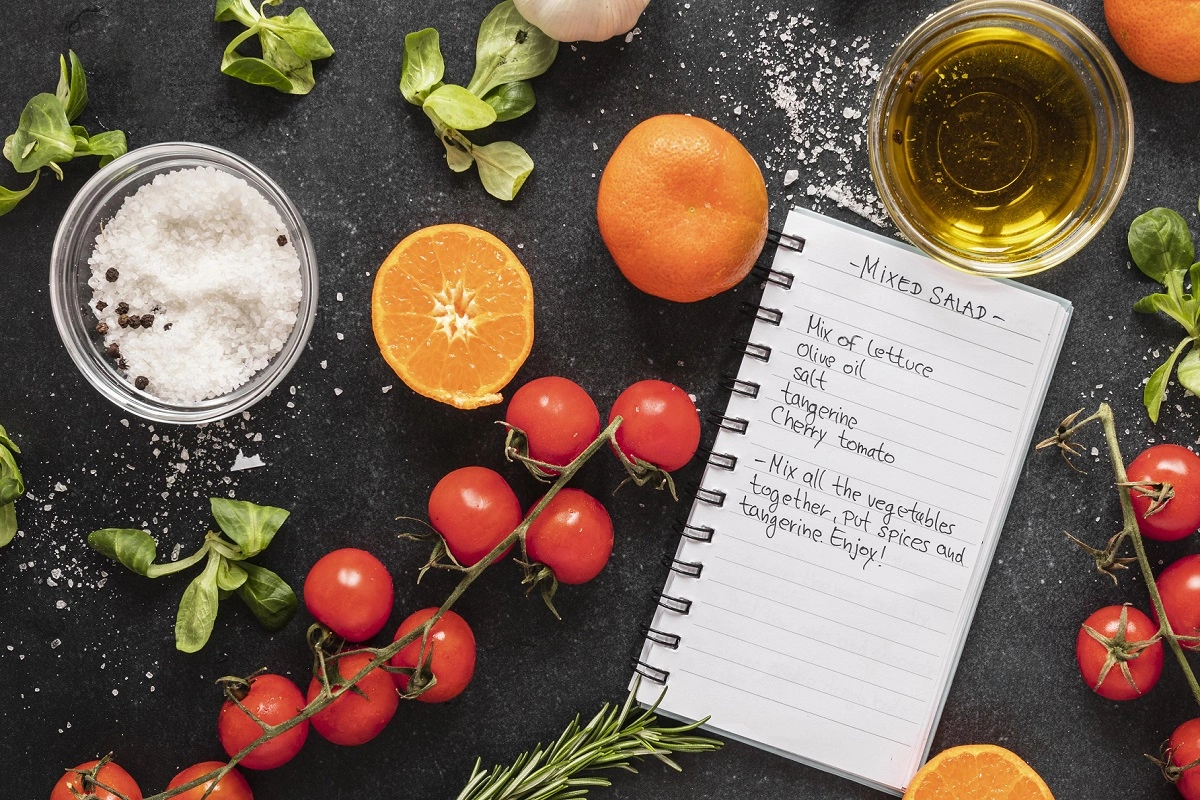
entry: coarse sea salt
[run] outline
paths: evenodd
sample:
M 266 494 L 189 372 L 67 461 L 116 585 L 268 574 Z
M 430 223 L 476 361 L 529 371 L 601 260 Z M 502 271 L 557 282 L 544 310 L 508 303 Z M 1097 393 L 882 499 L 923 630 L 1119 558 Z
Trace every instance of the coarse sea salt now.
M 241 178 L 211 167 L 196 167 L 162 174 L 127 198 L 112 219 L 103 226 L 90 259 L 92 299 L 91 306 L 99 321 L 107 326 L 105 345 L 117 345 L 124 374 L 130 382 L 146 377 L 145 392 L 170 403 L 192 403 L 226 394 L 247 382 L 281 350 L 295 324 L 302 294 L 299 258 L 277 209 L 258 191 Z M 120 326 L 118 308 L 126 303 L 129 317 L 153 314 L 151 327 Z

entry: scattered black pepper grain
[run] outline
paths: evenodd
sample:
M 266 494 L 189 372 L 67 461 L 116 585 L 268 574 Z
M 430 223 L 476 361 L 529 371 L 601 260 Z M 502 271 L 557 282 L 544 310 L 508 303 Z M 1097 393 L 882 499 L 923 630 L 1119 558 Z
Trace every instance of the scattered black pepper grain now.
M 109 305 L 104 301 L 98 301 L 95 306 L 97 310 L 102 311 Z
M 120 314 L 117 321 L 120 327 L 125 328 L 129 327 L 130 323 L 130 318 L 128 314 Z
M 144 314 L 141 318 L 141 323 L 142 327 L 147 328 L 151 328 L 155 320 L 155 314 Z
M 281 247 L 285 246 L 288 241 L 286 235 L 280 235 L 277 239 L 277 244 Z
M 896 144 L 902 144 L 904 140 L 902 131 L 899 129 L 895 129 L 892 136 L 893 140 Z
M 122 358 L 118 358 L 118 368 L 122 370 L 127 370 L 128 366 L 127 362 Z
M 139 390 L 145 390 L 149 382 L 147 377 L 143 376 L 139 376 L 135 378 L 134 386 Z
M 115 267 L 111 267 L 106 270 L 105 277 L 108 282 L 116 282 L 119 277 L 119 271 Z
M 107 345 L 105 352 L 106 356 L 110 358 L 117 359 L 120 357 L 119 345 L 115 343 Z
M 172 327 L 173 323 L 167 323 L 163 328 L 164 331 L 169 331 Z
M 116 308 L 117 315 L 128 314 L 129 310 L 129 304 L 123 301 L 119 302 Z
M 104 322 L 99 322 L 95 328 L 96 333 L 102 335 L 107 334 L 109 330 L 108 324 Z

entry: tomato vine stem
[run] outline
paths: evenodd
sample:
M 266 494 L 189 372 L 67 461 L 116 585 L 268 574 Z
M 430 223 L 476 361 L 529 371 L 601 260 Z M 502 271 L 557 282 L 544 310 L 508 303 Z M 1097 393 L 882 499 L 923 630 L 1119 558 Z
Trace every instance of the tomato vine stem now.
M 420 636 L 426 642 L 432 628 L 484 571 L 501 559 L 507 551 L 519 541 L 523 544 L 528 528 L 560 490 L 565 487 L 589 459 L 605 445 L 615 445 L 616 432 L 623 420 L 617 415 L 583 452 L 561 470 L 551 485 L 518 526 L 476 564 L 462 570 L 462 578 L 432 616 L 424 623 L 385 647 L 379 648 L 357 648 L 356 652 L 372 653 L 373 658 L 354 675 L 340 682 L 339 696 L 359 683 L 374 669 L 383 665 Z M 320 693 L 294 717 L 274 725 L 266 724 L 252 714 L 249 715 L 262 727 L 262 734 L 236 754 L 223 766 L 169 790 L 146 796 L 144 800 L 167 800 L 211 781 L 201 798 L 208 798 L 216 784 L 256 748 L 308 720 L 331 704 L 336 698 L 327 681 L 323 681 Z M 406 699 L 414 699 L 416 694 L 402 696 Z M 120 800 L 130 800 L 114 792 Z
M 1053 436 L 1039 443 L 1037 449 L 1054 446 L 1066 453 L 1073 452 L 1071 437 L 1088 424 L 1099 422 L 1102 426 L 1121 506 L 1123 527 L 1102 551 L 1092 551 L 1099 565 L 1102 558 L 1107 558 L 1110 564 L 1115 563 L 1115 555 L 1126 539 L 1132 542 L 1137 562 L 1160 626 L 1160 636 L 1169 646 L 1181 668 L 1194 699 L 1200 705 L 1200 684 L 1189 662 L 1179 637 L 1172 629 L 1167 616 L 1130 497 L 1129 481 L 1121 452 L 1112 409 L 1107 403 L 1101 403 L 1094 413 L 1080 420 L 1073 419 L 1078 413 L 1067 418 Z

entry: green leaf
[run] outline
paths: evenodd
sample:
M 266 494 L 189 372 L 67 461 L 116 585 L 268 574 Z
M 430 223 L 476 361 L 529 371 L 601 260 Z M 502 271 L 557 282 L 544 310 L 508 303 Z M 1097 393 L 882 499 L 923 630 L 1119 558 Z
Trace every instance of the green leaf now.
M 247 580 L 247 572 L 239 564 L 221 556 L 217 572 L 216 580 L 218 588 L 225 593 L 234 592 Z
M 1175 211 L 1159 207 L 1146 212 L 1135 219 L 1130 227 L 1127 239 L 1130 252 L 1135 263 L 1144 274 L 1161 283 L 1165 282 L 1165 277 L 1171 270 L 1180 269 L 1186 270 L 1195 260 L 1194 245 L 1185 220 Z
M 330 57 L 334 54 L 334 49 L 327 38 L 311 18 L 305 8 L 297 8 L 285 17 L 266 17 L 258 24 L 284 40 L 299 57 L 308 60 L 318 60 Z
M 0 187 L 0 216 L 2 216 L 15 208 L 23 198 L 30 194 L 38 182 L 40 175 L 40 170 L 34 173 L 34 177 L 30 184 L 25 189 L 15 191 Z
M 25 488 L 22 482 L 18 477 L 8 476 L 0 477 L 0 505 L 6 505 L 12 503 L 24 495 Z
M 175 627 L 176 648 L 182 652 L 191 653 L 197 652 L 207 643 L 215 623 L 218 607 L 217 573 L 223 558 L 214 552 L 210 552 L 208 561 L 204 569 L 186 588 L 179 604 Z
M 484 188 L 493 196 L 503 200 L 512 200 L 517 194 L 534 167 L 533 161 L 525 150 L 512 142 L 503 141 L 485 145 L 476 145 L 472 150 Z
M 442 135 L 441 140 L 446 150 L 447 165 L 455 172 L 462 172 L 468 170 L 474 163 L 474 159 L 470 152 L 465 150 L 449 135 Z
M 21 450 L 8 435 L 3 425 L 0 425 L 0 444 L 7 448 L 16 454 L 20 454 Z
M 534 108 L 536 102 L 532 85 L 526 81 L 516 81 L 497 87 L 484 96 L 483 100 L 493 107 L 497 114 L 497 121 L 502 122 L 512 120 L 524 115 Z
M 65 57 L 60 54 L 60 76 L 55 95 L 61 106 L 66 110 L 69 104 L 70 89 L 67 62 Z
M 15 510 L 15 504 L 11 503 L 0 507 L 0 547 L 5 546 L 11 542 L 17 531 L 17 524 Z
M 60 101 L 66 99 L 63 105 L 68 121 L 72 122 L 78 118 L 88 103 L 88 97 L 86 81 L 86 73 L 80 60 L 73 50 L 69 50 L 70 68 L 69 88 L 67 90 L 65 98 L 60 97 Z M 66 75 L 66 64 L 60 55 L 60 62 L 63 72 L 58 91 L 63 92 Z
M 1200 351 L 1193 347 L 1180 361 L 1175 375 L 1181 386 L 1196 395 L 1200 395 Z
M 491 11 L 481 24 L 476 47 L 476 68 L 467 89 L 481 98 L 494 88 L 503 84 L 530 79 L 544 73 L 555 60 L 559 43 L 523 18 L 511 0 L 504 0 Z
M 127 142 L 125 133 L 119 130 L 102 132 L 90 137 L 85 138 L 83 142 L 79 142 L 80 136 L 76 136 L 76 156 L 100 156 L 99 166 L 104 166 L 127 152 Z
M 280 508 L 258 505 L 250 502 L 213 497 L 210 501 L 212 513 L 224 533 L 237 544 L 246 558 L 253 557 L 266 549 L 279 529 L 289 516 L 289 511 Z
M 156 556 L 156 545 L 154 539 L 145 531 L 133 529 L 114 529 L 110 528 L 95 531 L 88 535 L 88 544 L 93 550 L 119 562 L 129 569 L 146 577 Z
M 431 112 L 446 125 L 455 129 L 468 131 L 483 128 L 495 122 L 497 116 L 494 108 L 462 87 L 448 83 L 436 89 L 426 99 L 423 106 L 427 113 Z
M 247 578 L 237 592 L 263 626 L 272 631 L 281 629 L 293 616 L 297 607 L 297 598 L 291 587 L 272 571 L 244 561 L 241 565 L 247 574 Z
M 254 5 L 248 0 L 217 0 L 214 19 L 219 22 L 232 21 L 238 21 L 248 27 L 252 27 L 260 17 Z
M 293 85 L 292 81 L 277 69 L 259 58 L 243 56 L 235 54 L 224 58 L 221 69 L 222 73 L 255 85 L 266 86 L 285 93 L 292 93 Z
M 75 141 L 66 112 L 54 94 L 43 93 L 34 96 L 27 104 L 20 117 L 17 131 L 5 140 L 4 154 L 19 173 L 33 172 L 44 166 L 72 160 L 75 148 Z
M 287 93 L 299 95 L 309 94 L 315 84 L 311 61 L 301 56 L 282 38 L 264 29 L 259 35 L 265 62 L 273 67 L 289 81 L 291 86 Z
M 1190 328 L 1190 321 L 1186 312 L 1180 304 L 1172 295 L 1164 293 L 1156 293 L 1141 298 L 1134 305 L 1134 311 L 1140 313 L 1164 313 L 1185 328 Z M 1169 285 L 1175 280 L 1169 272 L 1165 278 Z
M 1152 422 L 1157 422 L 1162 402 L 1165 397 L 1167 387 L 1171 372 L 1177 359 L 1185 348 L 1196 340 L 1191 337 L 1187 337 L 1180 342 L 1166 361 L 1152 373 L 1144 389 L 1143 396 L 1143 401 Z
M 1161 293 L 1155 293 L 1143 297 L 1134 304 L 1133 310 L 1138 313 L 1151 314 L 1160 312 L 1167 313 L 1167 309 L 1175 307 L 1173 301 L 1167 294 Z
M 415 105 L 422 105 L 431 89 L 441 82 L 444 74 L 444 62 L 440 48 L 439 34 L 434 28 L 427 28 L 406 35 L 400 84 L 400 91 L 406 100 Z

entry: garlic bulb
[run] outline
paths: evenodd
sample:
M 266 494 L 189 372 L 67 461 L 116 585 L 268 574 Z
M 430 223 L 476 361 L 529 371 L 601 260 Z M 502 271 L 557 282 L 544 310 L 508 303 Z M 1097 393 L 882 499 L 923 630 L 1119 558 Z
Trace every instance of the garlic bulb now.
M 602 41 L 631 30 L 650 0 L 514 0 L 515 6 L 522 16 L 552 38 L 566 42 L 582 40 Z

